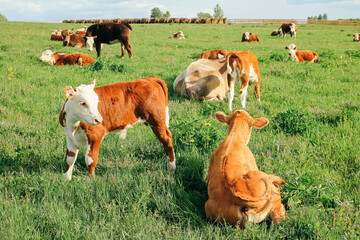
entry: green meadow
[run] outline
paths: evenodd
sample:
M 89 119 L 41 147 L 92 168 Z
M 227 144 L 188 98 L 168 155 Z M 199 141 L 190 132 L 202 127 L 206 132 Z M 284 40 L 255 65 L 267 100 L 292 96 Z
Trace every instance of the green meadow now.
M 50 41 L 51 30 L 81 28 L 82 24 L 0 22 L 0 59 L 0 239 L 360 239 L 360 231 L 360 44 L 352 41 L 352 34 L 360 31 L 358 27 L 299 25 L 296 39 L 269 36 L 279 25 L 272 24 L 217 24 L 213 25 L 187 24 L 133 24 L 130 40 L 134 57 L 121 59 L 120 44 L 104 45 L 101 58 L 89 67 L 71 66 L 53 66 L 39 61 L 42 52 L 49 49 L 63 53 L 84 52 L 96 59 L 96 52 L 62 46 L 62 42 Z M 204 205 L 207 199 L 207 187 L 206 180 L 210 156 L 227 135 L 228 127 L 214 119 L 215 112 L 222 111 L 229 115 L 226 98 L 223 102 L 199 102 L 174 95 L 172 84 L 176 77 L 204 51 L 217 48 L 240 51 L 251 51 L 258 57 L 261 77 L 261 105 L 255 99 L 253 87 L 249 87 L 246 109 L 251 116 L 269 118 L 270 124 L 261 130 L 253 130 L 249 146 L 255 156 L 259 169 L 269 174 L 276 174 L 287 182 L 281 188 L 282 201 L 286 209 L 286 220 L 277 225 L 269 221 L 254 225 L 248 224 L 245 229 L 212 223 L 206 219 Z M 149 77 L 158 76 L 165 80 L 169 89 L 170 124 L 177 161 L 177 169 L 174 175 L 168 173 L 166 166 L 166 154 L 149 127 L 139 123 L 130 129 L 124 141 L 115 133 L 107 134 L 101 146 L 95 179 L 89 180 L 84 159 L 85 149 L 80 150 L 71 182 L 64 182 L 66 144 L 64 132 L 57 119 L 65 101 L 64 87 L 90 83 L 95 77 L 97 86 Z M 295 43 L 299 50 L 310 50 L 319 52 L 320 62 L 315 64 L 286 61 L 287 53 L 285 46 Z M 260 37 L 260 43 L 242 43 L 241 36 L 246 30 Z M 240 109 L 239 86 L 237 81 L 233 109 Z M 173 39 L 172 34 L 181 30 L 187 36 L 186 40 Z

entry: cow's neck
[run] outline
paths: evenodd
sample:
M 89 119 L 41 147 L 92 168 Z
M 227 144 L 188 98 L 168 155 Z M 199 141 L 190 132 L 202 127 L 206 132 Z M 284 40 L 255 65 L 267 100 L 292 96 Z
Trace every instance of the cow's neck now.
M 67 101 L 65 105 L 63 112 L 64 110 L 64 125 L 63 127 L 66 134 L 67 135 L 69 135 L 74 136 L 75 132 L 79 126 L 80 122 L 71 112 L 70 110 L 69 112 L 69 106 Z
M 236 138 L 240 140 L 243 144 L 247 145 L 249 141 L 251 132 L 251 127 L 249 130 L 248 127 L 241 122 L 236 122 L 236 120 L 230 124 L 229 127 L 228 135 Z
M 53 66 L 54 65 L 56 64 L 56 63 L 59 58 L 59 54 L 58 53 L 54 53 L 51 61 Z

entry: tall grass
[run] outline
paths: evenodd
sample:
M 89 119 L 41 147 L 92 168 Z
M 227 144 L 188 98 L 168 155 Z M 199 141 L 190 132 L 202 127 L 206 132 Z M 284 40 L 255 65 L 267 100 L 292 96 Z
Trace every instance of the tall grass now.
M 45 49 L 68 53 L 79 51 L 95 57 L 96 53 L 82 49 L 66 48 L 59 42 L 50 41 L 51 29 L 78 27 L 82 25 L 33 23 L 0 22 L 1 33 L 0 51 L 0 239 L 217 239 L 344 239 L 358 239 L 360 230 L 360 153 L 360 120 L 359 47 L 348 34 L 358 31 L 356 27 L 322 26 L 299 25 L 296 39 L 271 37 L 270 33 L 277 25 L 238 24 L 218 25 L 171 24 L 132 25 L 131 43 L 135 59 L 120 59 L 120 45 L 105 45 L 98 63 L 88 67 L 70 66 L 58 67 L 39 62 L 38 58 Z M 268 222 L 246 226 L 245 230 L 214 224 L 206 220 L 204 206 L 207 196 L 206 178 L 210 155 L 227 135 L 227 127 L 214 119 L 215 111 L 227 111 L 227 102 L 198 102 L 173 95 L 172 84 L 175 78 L 204 51 L 216 48 L 242 51 L 251 50 L 258 58 L 260 64 L 262 104 L 257 102 L 250 87 L 246 111 L 254 117 L 267 117 L 270 121 L 270 125 L 261 130 L 254 130 L 249 145 L 255 155 L 260 171 L 281 176 L 287 182 L 281 189 L 282 200 L 286 207 L 287 219 L 278 226 Z M 57 118 L 65 100 L 63 89 L 68 85 L 76 86 L 96 78 L 98 85 L 134 80 L 148 76 L 158 76 L 164 79 L 169 87 L 170 121 L 178 167 L 175 176 L 166 171 L 166 155 L 150 128 L 139 124 L 129 131 L 126 140 L 120 140 L 116 134 L 108 134 L 102 144 L 95 180 L 88 181 L 84 159 L 85 149 L 81 150 L 75 167 L 73 179 L 66 183 L 61 178 L 65 170 L 65 137 Z M 318 64 L 300 63 L 285 61 L 287 54 L 285 46 L 294 42 L 300 50 L 318 51 L 321 60 Z M 260 43 L 241 43 L 241 34 L 248 30 L 259 36 Z M 172 33 L 181 30 L 186 34 L 187 40 L 171 39 Z M 233 108 L 241 108 L 237 84 Z

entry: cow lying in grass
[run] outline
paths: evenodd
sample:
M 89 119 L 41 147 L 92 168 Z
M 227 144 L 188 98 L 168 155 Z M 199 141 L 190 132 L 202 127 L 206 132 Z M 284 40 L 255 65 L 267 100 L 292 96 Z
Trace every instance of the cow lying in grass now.
M 200 59 L 190 64 L 185 71 L 180 74 L 175 80 L 173 85 L 174 91 L 178 95 L 192 98 L 196 100 L 222 100 L 226 95 L 228 89 L 227 80 L 227 73 L 226 62 L 224 56 L 219 54 L 218 59 Z
M 240 97 L 241 103 L 243 108 L 245 108 L 248 91 L 247 90 L 248 86 L 254 84 L 255 86 L 255 96 L 260 103 L 260 74 L 259 70 L 258 61 L 256 57 L 253 53 L 248 51 L 244 52 L 234 51 L 229 51 L 226 57 L 226 60 L 228 76 L 228 91 L 229 111 L 232 112 L 232 103 L 234 96 L 234 87 L 236 79 L 240 79 L 241 85 L 240 93 Z
M 247 42 L 251 42 L 255 41 L 259 42 L 259 38 L 255 35 L 251 33 L 247 32 L 245 32 L 244 34 L 243 32 L 242 38 L 242 42 L 247 41 Z
M 186 39 L 185 36 L 182 31 L 180 31 L 178 32 L 173 34 L 173 38 L 182 39 Z
M 67 167 L 64 177 L 67 180 L 71 180 L 73 169 L 80 147 L 86 146 L 87 148 L 85 159 L 86 164 L 89 168 L 89 176 L 95 176 L 95 168 L 97 164 L 100 145 L 106 134 L 113 131 L 119 132 L 121 138 L 125 138 L 127 129 L 138 122 L 144 122 L 151 127 L 156 136 L 162 144 L 168 156 L 168 160 L 167 164 L 168 170 L 174 171 L 176 167 L 172 139 L 172 134 L 168 128 L 169 124 L 168 99 L 168 90 L 165 83 L 162 79 L 155 77 L 150 77 L 134 81 L 117 83 L 99 87 L 95 87 L 95 80 L 88 85 L 81 85 L 75 88 L 68 86 L 64 89 L 67 100 L 59 116 L 59 120 L 65 132 L 67 143 L 67 148 L 66 159 Z
M 354 37 L 353 41 L 359 42 L 360 41 L 359 37 L 359 33 L 354 33 L 353 36 Z
M 220 57 L 224 57 L 226 56 L 228 52 L 227 50 L 219 49 L 213 49 L 215 50 L 210 50 L 205 52 L 201 54 L 197 60 L 202 59 L 219 59 L 219 54 L 221 55 Z
M 253 127 L 260 129 L 266 126 L 269 121 L 264 118 L 252 118 L 246 111 L 237 111 L 227 116 L 222 112 L 218 112 L 214 115 L 220 122 L 229 124 L 228 136 L 225 139 L 212 154 L 210 158 L 210 163 L 207 180 L 209 198 L 205 205 L 205 210 L 207 218 L 219 222 L 226 222 L 234 226 L 238 225 L 243 228 L 247 222 L 254 223 L 258 223 L 269 217 L 273 220 L 275 224 L 279 224 L 281 220 L 285 220 L 285 210 L 281 200 L 279 185 L 283 185 L 286 182 L 276 175 L 269 175 L 258 170 L 255 159 L 251 151 L 247 145 L 250 139 L 251 129 Z
M 62 65 L 60 66 L 67 65 L 73 65 L 77 64 L 81 66 L 86 66 L 90 64 L 95 62 L 96 60 L 85 54 L 81 53 L 76 53 L 68 54 L 55 52 L 55 53 L 50 50 L 47 50 L 42 53 L 42 55 L 39 59 L 41 62 L 45 62 L 50 64 L 51 65 Z
M 319 58 L 319 56 L 317 52 L 313 52 L 308 50 L 299 51 L 298 52 L 297 47 L 295 44 L 291 44 L 287 46 L 286 45 L 285 49 L 288 49 L 288 55 L 287 60 L 291 59 L 296 61 L 299 62 L 308 61 L 312 63 L 317 62 L 318 62 Z

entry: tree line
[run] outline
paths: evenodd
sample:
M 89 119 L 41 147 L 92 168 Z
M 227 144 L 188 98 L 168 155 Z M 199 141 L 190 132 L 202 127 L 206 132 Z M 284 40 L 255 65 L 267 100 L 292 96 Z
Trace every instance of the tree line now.
M 212 16 L 210 13 L 206 13 L 202 12 L 197 13 L 197 17 L 200 18 L 222 18 L 224 17 L 224 13 L 219 4 L 217 4 L 214 9 L 214 12 Z M 150 18 L 163 18 L 161 17 L 169 18 L 171 15 L 169 11 L 167 11 L 164 13 L 157 7 L 156 7 L 152 9 L 151 12 Z

